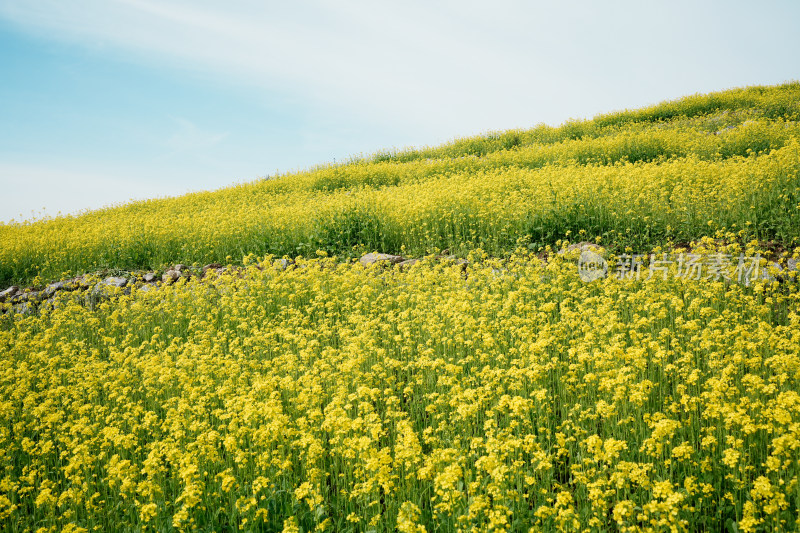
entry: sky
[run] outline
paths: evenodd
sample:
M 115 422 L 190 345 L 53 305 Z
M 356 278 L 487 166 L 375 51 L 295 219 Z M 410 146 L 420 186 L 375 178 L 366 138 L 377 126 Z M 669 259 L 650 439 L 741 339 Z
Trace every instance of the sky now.
M 592 117 L 602 113 L 644 106 L 688 95 L 751 85 L 769 85 L 800 79 L 800 1 L 592 1 L 528 2 L 507 0 L 430 2 L 320 1 L 301 2 L 178 0 L 0 0 L 0 223 L 12 223 L 81 212 L 140 199 L 174 196 L 193 191 L 211 190 L 391 149 L 430 146 L 477 134 Z

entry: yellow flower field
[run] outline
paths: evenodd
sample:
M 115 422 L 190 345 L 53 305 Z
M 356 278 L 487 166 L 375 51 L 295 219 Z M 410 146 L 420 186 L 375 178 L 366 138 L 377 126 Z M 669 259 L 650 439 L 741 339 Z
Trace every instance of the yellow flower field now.
M 139 279 L 123 289 L 62 290 L 37 306 L 0 301 L 0 530 L 12 532 L 175 531 L 393 532 L 520 531 L 800 531 L 800 225 L 800 82 L 702 95 L 564 124 L 455 140 L 439 147 L 392 151 L 210 192 L 115 206 L 81 215 L 0 225 L 0 290 L 13 285 L 35 288 L 85 272 L 94 282 L 111 273 Z M 581 240 L 601 244 L 611 271 L 632 255 L 672 253 L 683 244 L 707 263 L 758 254 L 771 279 L 689 275 L 672 264 L 661 275 L 581 281 L 578 263 Z M 355 258 L 374 251 L 421 258 L 415 265 L 363 267 Z M 141 281 L 178 262 L 193 266 L 174 284 Z M 214 261 L 228 266 L 199 277 L 200 266 Z
M 6 315 L 1 333 L 0 393 L 0 522 L 7 531 L 87 530 L 422 531 L 665 531 L 795 529 L 800 525 L 800 320 L 797 284 L 768 285 L 670 279 L 581 281 L 569 254 L 546 263 L 521 251 L 502 264 L 477 251 L 464 277 L 459 266 L 427 259 L 407 271 L 340 264 L 323 256 L 288 270 L 249 268 L 243 277 L 225 275 L 117 297 L 91 311 L 67 293 L 59 305 L 36 316 Z

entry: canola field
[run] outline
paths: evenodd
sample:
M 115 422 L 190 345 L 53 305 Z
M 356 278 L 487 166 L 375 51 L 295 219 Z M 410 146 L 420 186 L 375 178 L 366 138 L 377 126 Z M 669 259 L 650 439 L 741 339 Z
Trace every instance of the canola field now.
M 615 250 L 629 246 L 640 252 L 667 241 L 686 242 L 719 232 L 743 232 L 743 240 L 779 241 L 788 246 L 800 244 L 800 82 L 774 87 L 757 87 L 691 97 L 641 110 L 622 112 L 562 125 L 461 140 L 436 149 L 381 154 L 353 162 L 172 199 L 152 200 L 54 220 L 0 225 L 0 286 L 27 285 L 105 268 L 158 269 L 173 263 L 198 264 L 239 262 L 244 255 L 311 256 L 319 249 L 341 257 L 354 257 L 363 250 L 424 255 L 446 249 L 463 254 L 478 247 L 495 256 L 507 256 L 524 236 L 535 249 L 563 240 L 592 240 L 598 237 Z
M 249 268 L 243 277 L 227 275 L 119 297 L 90 310 L 65 294 L 62 306 L 34 317 L 16 318 L 0 334 L 0 429 L 0 522 L 6 531 L 168 531 L 594 531 L 793 530 L 800 526 L 800 320 L 797 284 L 784 289 L 678 278 L 581 282 L 574 263 L 560 257 L 546 264 L 523 252 L 501 266 L 485 256 L 473 257 L 465 279 L 459 266 L 426 260 L 405 271 L 340 264 L 326 257 L 307 261 L 288 271 Z
M 563 125 L 455 141 L 442 147 L 392 152 L 219 191 L 120 206 L 78 216 L 0 226 L 0 287 L 43 283 L 84 272 L 158 270 L 176 262 L 241 264 L 244 268 L 165 284 L 143 283 L 88 305 L 84 293 L 63 291 L 31 313 L 18 313 L 8 301 L 0 305 L 0 528 L 10 532 L 178 531 L 351 532 L 563 531 L 800 531 L 800 274 L 785 261 L 800 258 L 800 83 L 703 95 Z M 582 280 L 570 241 L 599 241 L 612 270 L 620 253 L 660 253 L 691 241 L 692 253 L 708 260 L 720 253 L 780 259 L 783 270 L 743 285 L 734 275 L 693 277 L 675 270 L 652 276 Z M 422 257 L 413 267 L 363 266 L 352 258 L 371 250 Z M 445 246 L 468 264 L 438 256 Z

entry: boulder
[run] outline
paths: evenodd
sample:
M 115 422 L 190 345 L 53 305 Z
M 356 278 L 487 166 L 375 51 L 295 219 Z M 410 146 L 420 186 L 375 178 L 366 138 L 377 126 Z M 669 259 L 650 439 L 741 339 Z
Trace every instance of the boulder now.
M 128 279 L 123 277 L 119 277 L 109 276 L 99 283 L 98 285 L 104 285 L 110 287 L 114 287 L 121 288 L 125 287 L 128 283 Z
M 149 272 L 145 274 L 144 274 L 143 278 L 144 282 L 149 283 L 151 283 L 157 281 L 158 277 L 157 276 L 154 272 Z
M 4 302 L 9 299 L 15 296 L 20 290 L 18 286 L 12 286 L 0 292 L 0 302 Z
M 397 264 L 402 262 L 405 260 L 402 256 L 380 253 L 368 253 L 360 258 L 360 263 L 364 266 L 369 266 L 373 265 L 377 263 L 381 263 L 386 262 L 392 264 Z
M 180 271 L 175 270 L 171 269 L 165 272 L 162 276 L 162 282 L 166 284 L 171 284 L 175 282 L 180 279 L 181 275 Z
M 22 314 L 28 315 L 33 314 L 35 308 L 31 304 L 27 303 L 21 303 L 14 306 L 13 311 L 17 313 Z
M 77 288 L 77 284 L 72 280 L 64 280 L 47 285 L 44 292 L 47 297 L 50 297 L 59 291 L 68 290 L 73 290 Z
M 58 297 L 51 297 L 44 301 L 41 305 L 45 307 L 53 310 L 62 307 L 63 303 Z
M 90 285 L 87 275 L 82 275 L 72 279 L 71 281 L 75 286 L 76 289 L 88 289 Z
M 608 276 L 608 262 L 598 253 L 588 248 L 581 251 L 578 261 L 578 270 L 580 279 L 585 282 L 589 282 L 604 278 Z
M 417 259 L 408 259 L 398 263 L 398 268 L 402 271 L 408 270 L 409 269 L 413 266 L 419 262 L 419 260 Z
M 200 279 L 212 278 L 216 278 L 220 276 L 222 272 L 227 270 L 223 267 L 210 267 L 205 270 L 205 266 L 204 269 L 200 275 Z
M 42 293 L 39 291 L 32 290 L 34 291 L 25 292 L 19 291 L 11 300 L 12 303 L 36 302 L 42 299 Z
M 97 283 L 91 291 L 90 290 L 86 296 L 87 300 L 93 310 L 94 306 L 100 299 L 109 298 L 118 293 L 115 289 L 122 289 L 129 285 L 129 280 L 123 277 L 110 276 Z M 131 291 L 127 288 L 124 292 L 127 294 Z
M 214 270 L 215 271 L 220 268 L 222 268 L 222 265 L 217 263 L 212 263 L 206 265 L 202 267 L 202 276 L 204 277 L 210 270 Z

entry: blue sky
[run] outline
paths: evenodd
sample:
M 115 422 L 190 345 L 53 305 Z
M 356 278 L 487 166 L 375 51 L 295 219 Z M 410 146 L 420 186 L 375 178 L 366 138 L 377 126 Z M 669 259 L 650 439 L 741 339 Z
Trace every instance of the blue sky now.
M 180 0 L 0 0 L 0 216 L 4 222 L 73 213 L 137 199 L 178 195 L 197 190 L 209 190 L 384 149 L 438 144 L 455 138 L 497 130 L 530 127 L 650 104 L 690 94 L 756 84 L 773 84 L 800 78 L 800 3 L 791 1 L 735 2 L 487 2 L 288 2 Z

